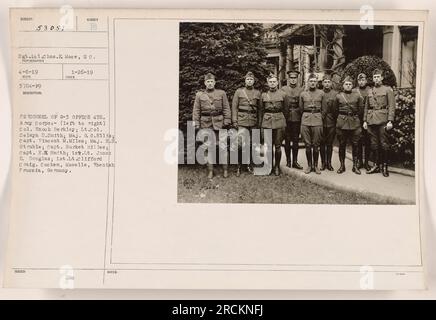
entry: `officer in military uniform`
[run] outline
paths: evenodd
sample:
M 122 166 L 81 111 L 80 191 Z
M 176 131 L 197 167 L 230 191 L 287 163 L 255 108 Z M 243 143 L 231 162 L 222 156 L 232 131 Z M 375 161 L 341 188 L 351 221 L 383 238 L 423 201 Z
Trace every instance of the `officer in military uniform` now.
M 289 115 L 287 119 L 287 124 L 285 132 L 285 151 L 287 162 L 287 167 L 292 167 L 298 169 L 303 169 L 301 165 L 298 162 L 299 138 L 301 126 L 301 118 L 302 114 L 299 108 L 299 97 L 304 88 L 298 86 L 298 78 L 299 72 L 295 70 L 290 70 L 292 71 L 288 71 L 289 85 L 282 87 L 281 90 L 286 93 L 286 97 L 289 103 Z M 291 149 L 292 151 L 292 162 L 291 159 Z
M 280 175 L 281 147 L 284 137 L 286 125 L 286 119 L 288 116 L 289 110 L 288 101 L 286 98 L 286 94 L 281 90 L 277 90 L 278 82 L 277 78 L 274 74 L 270 74 L 267 79 L 269 90 L 261 94 L 261 98 L 259 108 L 260 109 L 259 116 L 259 126 L 263 130 L 268 129 L 272 129 L 272 143 L 274 147 L 273 157 L 274 161 L 273 170 L 276 176 Z
M 219 142 L 220 152 L 227 152 L 226 148 L 227 136 L 225 137 L 226 141 L 220 141 L 219 139 L 218 130 L 228 128 L 231 124 L 231 111 L 227 96 L 223 90 L 215 89 L 215 76 L 211 73 L 206 74 L 204 83 L 206 88 L 196 93 L 193 109 L 193 120 L 194 124 L 197 129 L 210 129 L 214 131 L 215 135 L 215 141 Z M 213 165 L 216 160 L 208 153 L 207 157 L 208 169 L 208 178 L 212 178 L 214 174 L 213 171 Z M 228 175 L 228 169 L 227 158 L 224 164 L 223 162 L 223 175 L 226 179 Z
M 249 153 L 249 159 L 247 165 L 248 172 L 252 172 L 252 159 L 251 155 L 252 137 L 252 129 L 257 127 L 258 123 L 258 117 L 260 97 L 261 94 L 259 90 L 254 89 L 255 78 L 252 72 L 248 72 L 245 76 L 245 87 L 239 88 L 236 91 L 233 97 L 232 104 L 232 119 L 233 127 L 238 130 L 238 147 L 239 151 L 238 158 L 238 164 L 236 176 L 239 176 L 241 171 L 241 165 L 243 162 L 243 154 L 241 149 Z
M 321 162 L 321 166 L 320 170 L 322 171 L 326 169 L 330 171 L 335 170 L 332 166 L 331 161 L 333 149 L 333 144 L 336 133 L 336 123 L 337 115 L 336 110 L 334 107 L 334 102 L 338 93 L 337 91 L 332 89 L 332 80 L 330 74 L 325 74 L 323 78 L 323 84 L 324 98 L 322 107 L 323 127 L 323 134 L 320 146 Z
M 363 128 L 361 138 L 358 144 L 358 166 L 360 170 L 363 166 L 368 172 L 371 169 L 369 165 L 370 143 L 369 135 L 367 131 Z M 368 92 L 370 90 L 367 84 L 367 77 L 365 73 L 360 73 L 357 78 L 358 83 L 358 87 L 352 90 L 356 92 L 361 96 L 364 101 L 365 106 L 367 102 Z M 363 126 L 363 118 L 360 120 Z M 362 115 L 363 116 L 363 112 Z
M 374 87 L 368 91 L 368 102 L 365 109 L 364 116 L 364 128 L 367 129 L 370 137 L 371 150 L 376 161 L 376 164 L 366 173 L 371 174 L 376 173 L 381 171 L 385 177 L 389 177 L 388 167 L 389 153 L 388 131 L 392 129 L 395 115 L 395 100 L 393 90 L 390 86 L 383 85 L 383 75 L 381 70 L 377 69 L 373 71 L 373 77 Z
M 300 96 L 299 103 L 300 112 L 302 113 L 301 128 L 301 134 L 305 144 L 307 161 L 308 165 L 304 172 L 308 174 L 313 171 L 318 174 L 322 173 L 318 167 L 319 147 L 321 142 L 323 129 L 322 116 L 321 112 L 324 96 L 323 90 L 317 89 L 317 76 L 314 74 L 310 74 L 308 78 L 308 90 L 302 92 Z
M 335 105 L 336 111 L 338 115 L 336 125 L 336 131 L 339 142 L 339 153 L 340 167 L 337 172 L 340 174 L 345 172 L 345 158 L 347 141 L 350 140 L 352 145 L 353 166 L 352 171 L 357 174 L 361 174 L 357 161 L 358 161 L 358 144 L 362 132 L 360 119 L 362 116 L 364 109 L 363 98 L 356 92 L 352 92 L 353 84 L 353 79 L 347 75 L 343 82 L 343 92 L 336 94 Z

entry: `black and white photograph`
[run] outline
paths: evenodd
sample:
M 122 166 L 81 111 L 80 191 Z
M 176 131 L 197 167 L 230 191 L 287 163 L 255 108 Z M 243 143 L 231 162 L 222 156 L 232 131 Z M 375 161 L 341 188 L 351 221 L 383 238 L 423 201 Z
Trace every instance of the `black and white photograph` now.
M 416 152 L 415 137 L 417 112 L 416 97 L 417 88 L 418 26 L 408 25 L 361 25 L 268 23 L 180 22 L 179 27 L 179 133 L 178 203 L 354 204 L 416 204 Z
M 433 108 L 426 95 L 435 93 L 426 77 L 430 73 L 428 11 L 377 10 L 365 5 L 362 10 L 133 9 L 65 8 L 16 8 L 9 10 L 10 54 L 11 159 L 5 200 L 7 217 L 4 258 L 3 285 L 8 288 L 165 290 L 209 292 L 280 292 L 302 290 L 378 291 L 427 289 L 427 272 L 433 264 L 427 262 L 426 244 L 434 242 L 428 234 L 431 173 L 429 165 Z M 180 306 L 171 315 L 186 314 Z

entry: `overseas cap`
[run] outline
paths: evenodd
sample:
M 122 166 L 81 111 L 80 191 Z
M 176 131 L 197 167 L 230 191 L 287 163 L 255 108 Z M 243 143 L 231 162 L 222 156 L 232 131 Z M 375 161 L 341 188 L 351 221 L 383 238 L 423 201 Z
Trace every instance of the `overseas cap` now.
M 332 75 L 330 74 L 326 74 L 328 73 L 324 74 L 323 79 L 324 80 L 332 80 Z
M 269 80 L 273 78 L 276 78 L 277 80 L 277 76 L 273 73 L 271 73 L 267 76 L 267 80 Z
M 204 80 L 215 80 L 215 75 L 211 73 L 207 73 L 204 78 L 206 79 Z
M 353 82 L 353 78 L 350 76 L 346 76 L 343 81 L 343 83 L 348 82 L 354 83 Z
M 313 73 L 310 73 L 308 77 L 309 80 L 315 78 L 313 79 L 317 79 L 317 75 Z
M 246 73 L 245 78 L 253 78 L 254 79 L 255 78 L 253 73 L 250 71 Z
M 375 69 L 373 72 L 373 77 L 375 75 L 379 75 L 383 76 L 383 71 L 380 69 Z

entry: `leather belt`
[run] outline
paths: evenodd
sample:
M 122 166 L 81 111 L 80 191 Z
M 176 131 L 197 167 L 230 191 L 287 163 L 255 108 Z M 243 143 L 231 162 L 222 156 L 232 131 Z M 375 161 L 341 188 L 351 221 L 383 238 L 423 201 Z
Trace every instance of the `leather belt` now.
M 220 111 L 210 112 L 204 111 L 206 112 L 201 112 L 201 116 L 217 116 L 222 115 L 224 114 Z
M 252 110 L 238 109 L 238 112 L 244 113 L 248 113 L 257 114 L 257 111 L 256 110 Z
M 321 113 L 321 109 L 317 109 L 319 108 L 315 109 L 304 109 L 304 112 L 311 113 Z
M 358 114 L 356 113 L 351 111 L 349 112 L 343 111 L 339 111 L 339 114 L 344 115 L 350 116 L 354 116 Z
M 388 109 L 388 106 L 383 106 L 385 107 L 368 107 L 368 110 L 379 110 Z
M 265 113 L 282 113 L 282 111 L 280 110 L 265 110 Z

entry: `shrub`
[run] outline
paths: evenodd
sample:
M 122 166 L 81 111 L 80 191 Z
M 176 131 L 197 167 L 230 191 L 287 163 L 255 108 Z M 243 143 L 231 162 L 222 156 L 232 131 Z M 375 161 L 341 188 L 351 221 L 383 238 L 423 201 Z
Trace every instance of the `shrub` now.
M 414 168 L 415 160 L 415 96 L 416 92 L 415 88 L 400 88 L 395 90 L 395 94 L 396 106 L 394 127 L 391 132 L 390 137 L 392 155 L 392 159 L 394 162 L 401 163 L 408 168 Z
M 204 87 L 203 79 L 206 72 L 212 72 L 217 76 L 216 88 L 225 90 L 230 101 L 236 89 L 244 84 L 244 77 L 247 71 L 252 71 L 257 79 L 255 87 L 265 86 L 266 77 L 270 71 L 266 63 L 267 52 L 263 42 L 264 30 L 262 24 L 216 23 L 180 23 L 179 60 L 180 67 L 179 84 L 179 128 L 184 130 L 187 121 L 191 120 L 193 104 L 196 92 Z
M 388 63 L 376 56 L 362 56 L 349 63 L 342 72 L 341 77 L 341 82 L 346 76 L 350 76 L 357 82 L 357 77 L 359 73 L 364 73 L 367 75 L 368 83 L 371 87 L 373 85 L 372 74 L 375 69 L 382 69 L 384 78 L 383 83 L 392 87 L 397 87 L 396 77 Z

